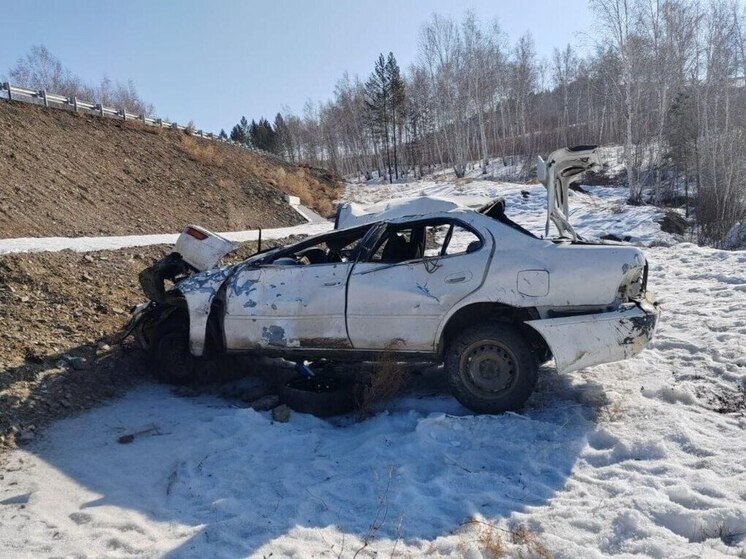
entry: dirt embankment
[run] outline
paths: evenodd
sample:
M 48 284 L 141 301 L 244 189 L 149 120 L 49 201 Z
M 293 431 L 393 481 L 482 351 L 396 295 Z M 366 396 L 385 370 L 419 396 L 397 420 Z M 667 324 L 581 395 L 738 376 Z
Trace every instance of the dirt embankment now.
M 282 200 L 285 193 L 298 194 L 304 203 L 325 216 L 333 213 L 332 201 L 340 195 L 341 187 L 334 177 L 321 170 L 287 164 L 279 160 L 222 143 L 190 136 L 186 132 L 36 106 L 17 102 L 0 101 L 0 238 L 43 236 L 118 235 L 177 232 L 187 223 L 196 223 L 218 231 L 293 225 L 304 220 Z
M 32 437 L 35 430 L 50 421 L 92 406 L 104 399 L 118 394 L 147 374 L 147 363 L 131 341 L 121 345 L 113 343 L 112 338 L 128 320 L 130 307 L 145 300 L 136 277 L 142 269 L 169 251 L 170 246 L 153 247 L 83 253 L 72 252 L 17 254 L 0 257 L 0 406 L 0 446 L 11 445 L 19 438 Z M 241 260 L 256 251 L 256 243 L 247 242 L 227 258 L 227 262 Z M 264 248 L 298 239 L 264 242 Z

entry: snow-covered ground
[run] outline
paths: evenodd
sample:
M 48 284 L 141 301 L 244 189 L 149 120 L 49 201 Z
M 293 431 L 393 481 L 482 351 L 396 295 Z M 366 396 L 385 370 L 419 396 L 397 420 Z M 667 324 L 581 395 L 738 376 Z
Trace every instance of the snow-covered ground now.
M 572 194 L 573 220 L 582 235 L 629 234 L 638 244 L 669 244 L 645 250 L 650 262 L 649 287 L 662 303 L 663 315 L 655 342 L 636 358 L 560 376 L 551 368 L 541 369 L 539 388 L 521 413 L 473 417 L 448 395 L 436 370 L 422 376 L 408 392 L 363 423 L 346 416 L 328 421 L 293 413 L 288 423 L 274 423 L 269 413 L 258 413 L 212 397 L 183 398 L 158 385 L 145 385 L 112 404 L 52 426 L 30 446 L 10 453 L 0 478 L 0 557 L 375 557 L 492 557 L 502 547 L 507 557 L 746 557 L 746 419 L 741 402 L 746 378 L 746 252 L 725 252 L 682 243 L 658 230 L 653 208 L 624 206 L 624 192 L 594 187 L 591 195 Z M 506 196 L 509 216 L 539 233 L 543 228 L 545 198 L 540 187 L 474 181 L 349 188 L 347 197 L 361 202 L 424 193 Z M 126 446 L 116 441 L 122 433 L 155 428 Z

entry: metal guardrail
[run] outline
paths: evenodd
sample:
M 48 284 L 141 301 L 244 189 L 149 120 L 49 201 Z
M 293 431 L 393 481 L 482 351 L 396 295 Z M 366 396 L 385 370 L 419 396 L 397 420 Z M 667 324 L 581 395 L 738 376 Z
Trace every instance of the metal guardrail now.
M 284 160 L 277 154 L 233 141 L 229 139 L 224 139 L 214 133 L 196 129 L 173 122 L 165 121 L 159 118 L 152 118 L 145 115 L 138 115 L 127 112 L 124 108 L 118 109 L 107 107 L 102 105 L 80 100 L 75 96 L 70 97 L 48 92 L 46 89 L 36 90 L 14 86 L 8 82 L 0 83 L 0 93 L 6 92 L 7 100 L 42 104 L 47 108 L 61 108 L 67 110 L 72 109 L 74 113 L 85 111 L 103 117 L 118 118 L 124 120 L 136 121 L 148 125 L 185 131 L 202 138 L 224 142 L 269 157 Z

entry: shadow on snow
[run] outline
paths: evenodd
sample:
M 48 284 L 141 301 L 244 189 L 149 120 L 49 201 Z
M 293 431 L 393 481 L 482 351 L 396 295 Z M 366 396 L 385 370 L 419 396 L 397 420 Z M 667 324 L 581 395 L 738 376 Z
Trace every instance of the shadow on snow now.
M 592 393 L 604 394 L 597 384 L 572 384 L 573 376 L 556 374 L 553 369 L 542 369 L 538 388 L 523 413 L 473 417 L 447 394 L 440 375 L 426 375 L 407 393 L 387 406 L 387 410 L 362 423 L 348 417 L 327 421 L 295 413 L 287 424 L 273 423 L 269 414 L 235 407 L 216 397 L 176 398 L 163 387 L 150 384 L 135 390 L 123 399 L 85 415 L 58 423 L 47 432 L 47 437 L 28 448 L 77 483 L 103 496 L 82 505 L 80 512 L 95 517 L 97 507 L 109 505 L 137 511 L 154 520 L 203 527 L 169 553 L 168 557 L 244 557 L 297 527 L 334 527 L 342 533 L 363 538 L 375 527 L 376 537 L 415 543 L 451 533 L 474 513 L 495 521 L 527 508 L 544 504 L 563 487 L 596 419 L 596 410 L 581 403 Z M 117 444 L 118 435 L 152 424 L 158 427 L 158 436 L 141 436 L 129 445 Z

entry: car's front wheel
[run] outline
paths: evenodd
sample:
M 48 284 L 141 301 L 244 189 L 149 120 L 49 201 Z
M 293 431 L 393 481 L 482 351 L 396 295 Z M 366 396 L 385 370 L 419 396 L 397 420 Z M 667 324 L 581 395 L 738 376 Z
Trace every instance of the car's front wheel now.
M 196 382 L 198 375 L 198 360 L 190 353 L 189 341 L 188 318 L 181 313 L 175 313 L 156 325 L 150 345 L 150 351 L 154 375 L 158 380 L 171 384 L 182 385 Z
M 520 409 L 533 391 L 537 378 L 537 364 L 530 347 L 518 330 L 513 325 L 497 322 L 491 322 L 464 330 L 451 341 L 447 348 L 445 358 L 445 367 L 452 393 L 459 402 L 472 411 L 479 413 L 499 413 Z

